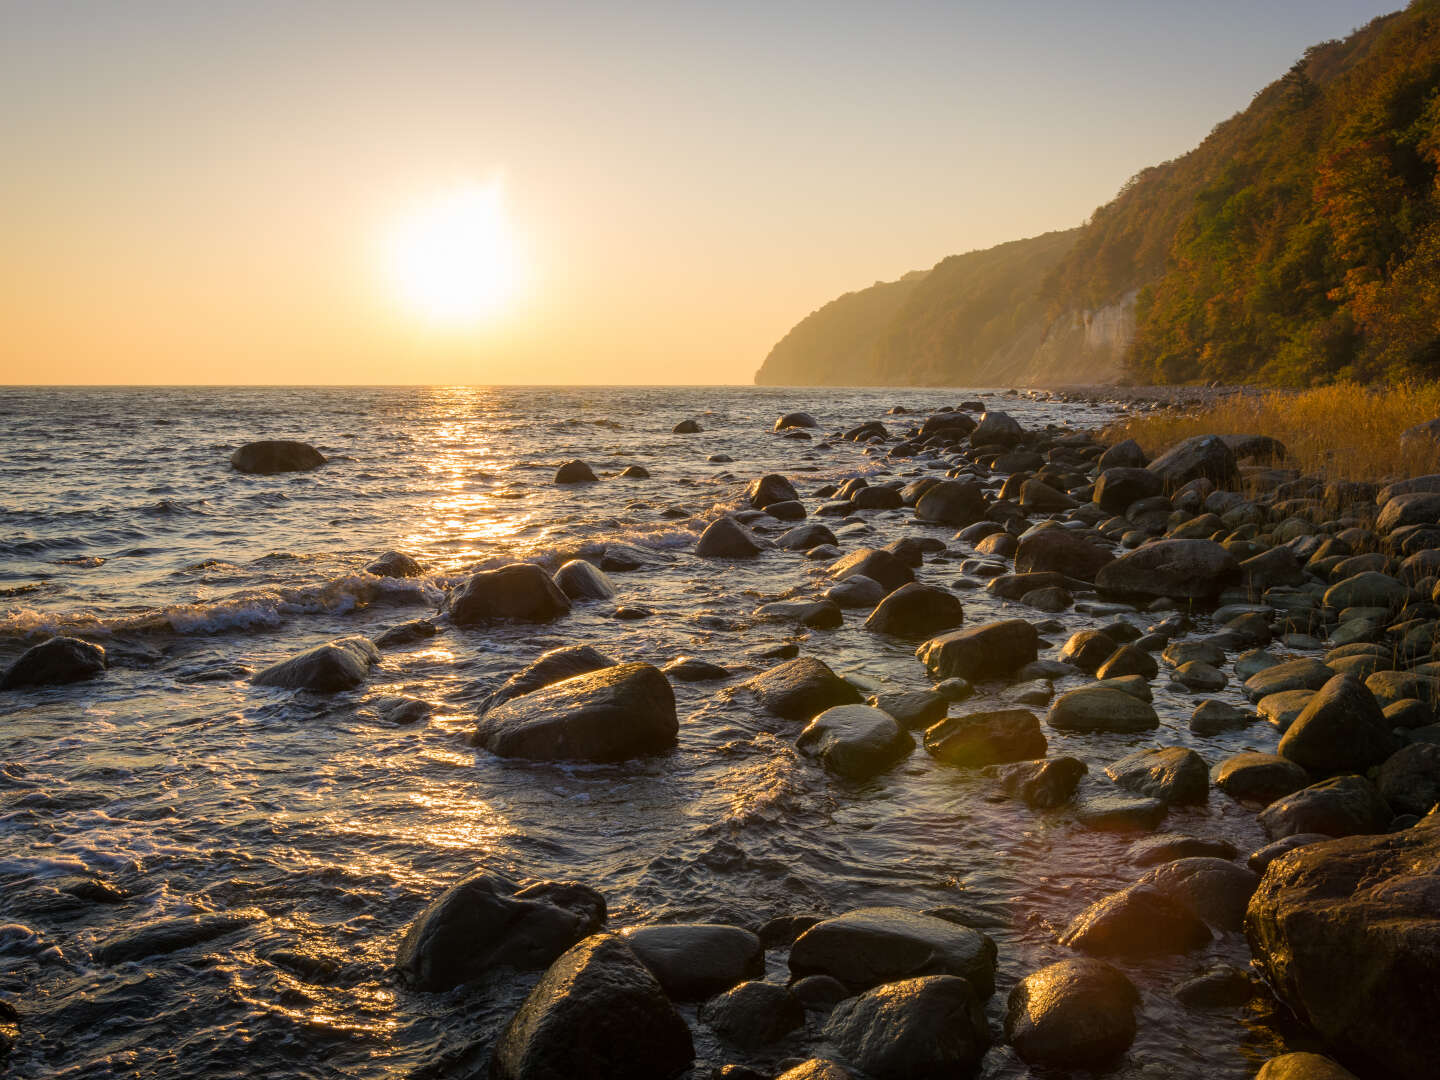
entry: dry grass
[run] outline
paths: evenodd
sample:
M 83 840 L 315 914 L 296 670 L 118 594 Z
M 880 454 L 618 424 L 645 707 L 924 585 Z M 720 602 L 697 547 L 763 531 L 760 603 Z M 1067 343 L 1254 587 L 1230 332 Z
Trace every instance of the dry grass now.
M 1412 440 L 1402 445 L 1400 435 L 1407 428 L 1440 417 L 1440 384 L 1411 383 L 1395 386 L 1370 388 L 1354 384 L 1343 384 L 1298 392 L 1279 391 L 1225 397 L 1210 405 L 1186 411 L 1160 411 L 1115 423 L 1101 434 L 1108 445 L 1133 437 L 1151 458 L 1186 437 L 1202 434 L 1265 434 L 1280 440 L 1288 450 L 1287 466 L 1332 480 L 1364 480 L 1381 482 L 1440 472 L 1440 448 L 1427 440 Z

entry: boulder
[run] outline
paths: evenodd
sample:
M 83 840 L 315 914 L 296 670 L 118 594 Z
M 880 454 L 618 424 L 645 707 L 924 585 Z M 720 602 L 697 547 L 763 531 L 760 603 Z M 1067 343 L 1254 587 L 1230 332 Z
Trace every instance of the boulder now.
M 867 704 L 890 714 L 903 727 L 908 729 L 927 728 L 944 718 L 949 702 L 945 696 L 933 690 L 883 692 L 867 699 Z
M 1189 910 L 1154 887 L 1138 883 L 1094 902 L 1074 919 L 1060 938 L 1062 945 L 1094 954 L 1136 956 L 1161 953 L 1184 953 L 1206 946 L 1213 936 L 1205 923 Z
M 1038 479 L 1032 479 L 1022 482 L 1020 492 L 1020 506 L 1027 511 L 1041 513 L 1053 513 L 1073 509 L 1080 505 L 1075 499 Z
M 876 581 L 889 593 L 914 580 L 914 573 L 912 568 L 892 553 L 881 549 L 861 548 L 831 564 L 826 571 L 833 578 L 842 581 L 857 575 Z
M 1101 570 L 1115 561 L 1111 552 L 1068 529 L 1058 528 L 1044 528 L 1027 533 L 1020 541 L 1015 554 L 1015 569 L 1019 573 L 1057 572 L 1078 580 L 1094 582 Z
M 1313 843 L 1326 842 L 1335 838 L 1321 833 L 1298 833 L 1268 843 L 1250 854 L 1246 861 L 1247 867 L 1259 874 L 1263 875 L 1270 864 L 1277 859 L 1293 850 Z
M 811 1058 L 783 1072 L 776 1080 L 855 1080 L 852 1073 L 828 1059 Z
M 0 682 L 0 689 L 14 689 L 30 686 L 68 684 L 93 678 L 103 673 L 107 665 L 105 650 L 101 647 L 74 637 L 57 636 L 29 648 L 12 664 Z
M 1143 838 L 1132 843 L 1127 850 L 1128 861 L 1139 866 L 1148 866 L 1188 858 L 1204 856 L 1230 860 L 1237 854 L 1236 848 L 1229 841 L 1209 839 L 1177 833 L 1166 833 Z
M 794 976 L 821 974 L 832 976 L 854 991 L 915 976 L 943 974 L 965 978 L 981 1001 L 993 994 L 996 953 L 995 943 L 982 933 L 946 920 L 896 907 L 867 907 L 823 920 L 804 931 L 792 944 L 788 966 Z
M 1424 742 L 1411 744 L 1400 749 L 1392 755 L 1380 766 L 1376 781 L 1379 794 L 1397 814 L 1427 815 L 1440 801 L 1440 744 Z
M 557 470 L 554 481 L 558 485 L 568 485 L 582 483 L 592 483 L 597 481 L 597 477 L 589 465 L 583 461 L 573 460 L 561 465 Z
M 1332 1060 L 1319 1054 L 1308 1052 L 1295 1052 L 1282 1055 L 1266 1060 L 1254 1080 L 1359 1080 L 1355 1075 Z
M 753 677 L 746 685 L 754 692 L 761 706 L 771 713 L 786 719 L 807 721 L 833 706 L 861 703 L 860 694 L 848 683 L 835 674 L 823 661 L 807 656 L 792 659 Z
M 1122 515 L 1133 502 L 1161 494 L 1164 484 L 1163 478 L 1156 473 L 1142 467 L 1111 467 L 1103 470 L 1097 479 L 1092 496 L 1094 502 L 1111 515 Z
M 1103 592 L 1121 596 L 1202 600 L 1213 599 L 1226 587 L 1239 580 L 1239 566 L 1232 554 L 1217 542 L 1202 539 L 1155 540 L 1123 555 L 1101 568 L 1095 578 L 1096 587 Z
M 801 411 L 794 411 L 782 415 L 776 420 L 772 430 L 777 432 L 790 428 L 818 428 L 819 422 L 815 417 L 807 412 Z
M 1014 764 L 987 768 L 986 773 L 998 777 L 1005 793 L 1020 799 L 1033 809 L 1053 809 L 1065 804 L 1073 798 L 1080 779 L 1089 771 L 1084 762 L 1069 755 L 1041 761 L 1025 761 Z
M 985 518 L 988 506 L 983 488 L 974 481 L 945 480 L 930 487 L 920 496 L 915 505 L 915 515 L 918 520 L 938 523 L 955 527 L 967 526 Z
M 670 1002 L 658 981 L 620 937 L 599 933 L 583 940 L 553 962 L 494 1044 L 490 1073 L 494 1080 L 541 1080 L 582 1076 L 596 1080 L 670 1080 L 689 1066 L 695 1054 L 689 1027 Z
M 1154 867 L 1141 878 L 1139 884 L 1152 886 L 1217 930 L 1240 930 L 1248 902 L 1260 879 L 1255 872 L 1218 857 L 1196 856 L 1170 861 Z
M 880 510 L 897 509 L 904 505 L 902 497 L 898 489 L 887 486 L 873 485 L 857 491 L 852 499 L 855 510 Z
M 866 705 L 851 704 L 831 707 L 818 715 L 804 728 L 797 739 L 797 747 L 803 752 L 818 757 L 829 771 L 848 779 L 864 779 L 886 771 L 913 751 L 913 739 L 889 713 Z
M 1362 772 L 1385 761 L 1399 746 L 1380 706 L 1366 686 L 1353 676 L 1341 674 L 1330 678 L 1314 695 L 1280 740 L 1279 754 L 1314 774 L 1325 775 L 1342 772 Z
M 289 472 L 308 471 L 325 464 L 327 459 L 311 445 L 303 442 L 287 440 L 266 440 L 244 444 L 233 452 L 230 459 L 231 467 L 242 473 L 268 475 Z
M 1143 450 L 1134 439 L 1126 439 L 1106 449 L 1097 460 L 1097 466 L 1102 472 L 1114 468 L 1143 468 L 1148 460 Z
M 887 590 L 878 582 L 861 574 L 854 574 L 826 590 L 823 595 L 826 599 L 842 608 L 872 608 L 887 596 Z
M 1413 491 L 1392 496 L 1383 506 L 1376 521 L 1376 528 L 1379 532 L 1388 533 L 1405 526 L 1416 525 L 1430 525 L 1440 521 L 1440 493 Z
M 331 693 L 358 688 L 367 680 L 371 665 L 379 661 L 380 655 L 373 643 L 361 636 L 355 635 L 330 642 L 305 651 L 287 660 L 268 667 L 253 677 L 252 682 L 257 685 Z
M 638 479 L 649 479 L 651 475 L 648 469 L 643 466 L 633 464 L 624 468 L 618 475 L 623 478 Z
M 672 427 L 672 434 L 691 434 L 700 433 L 704 430 L 700 424 L 695 420 L 690 417 L 679 422 Z
M 1200 703 L 1193 712 L 1188 725 L 1190 730 L 1197 735 L 1206 736 L 1218 734 L 1223 731 L 1246 727 L 1254 718 L 1254 714 L 1227 703 L 1215 700 L 1207 700 Z
M 787 550 L 806 551 L 823 545 L 838 546 L 838 540 L 830 529 L 822 524 L 811 522 L 790 529 L 774 540 L 775 546 Z
M 1309 785 L 1311 779 L 1305 769 L 1293 762 L 1277 755 L 1254 752 L 1242 752 L 1229 757 L 1216 766 L 1213 775 L 1214 785 L 1236 800 L 1255 803 L 1266 806 Z
M 1023 620 L 1005 620 L 955 631 L 933 638 L 919 646 L 915 654 L 926 666 L 932 676 L 937 679 L 960 677 L 972 682 L 1007 675 L 1037 658 L 1038 634 L 1033 625 Z
M 1412 828 L 1381 836 L 1361 836 L 1304 846 L 1272 862 L 1249 905 L 1245 928 L 1253 957 L 1281 1000 L 1318 1032 L 1325 1044 L 1366 1074 L 1418 1079 L 1434 1075 L 1434 1020 L 1440 1010 L 1440 890 L 1440 817 L 1431 816 Z
M 1043 758 L 1048 748 L 1037 717 L 1026 709 L 1007 709 L 945 718 L 927 730 L 923 739 L 926 751 L 945 764 L 963 767 L 976 767 Z
M 1209 786 L 1209 770 L 1200 755 L 1185 747 L 1174 746 L 1138 750 L 1106 767 L 1106 773 L 1114 783 L 1127 790 L 1174 805 L 1203 803 L 1207 798 Z
M 1069 638 L 1060 653 L 1060 660 L 1071 664 L 1083 671 L 1092 674 L 1116 651 L 1117 643 L 1103 631 L 1095 629 L 1079 630 Z
M 1095 672 L 1096 678 L 1102 680 L 1137 675 L 1146 680 L 1153 678 L 1158 674 L 1158 665 L 1152 656 L 1144 650 L 1131 645 L 1122 645 L 1104 661 Z
M 1074 813 L 1077 821 L 1088 828 L 1111 831 L 1149 830 L 1155 828 L 1166 815 L 1168 808 L 1166 803 L 1159 799 L 1143 796 L 1113 794 L 1109 795 L 1094 795 L 1083 798 L 1076 805 Z
M 722 516 L 711 523 L 700 536 L 695 547 L 695 555 L 702 557 L 727 558 L 748 558 L 757 555 L 770 545 L 744 526 L 729 516 Z
M 1135 1009 L 1140 1003 L 1140 995 L 1129 978 L 1105 962 L 1090 958 L 1073 958 L 1050 965 L 1019 980 L 1009 995 L 1004 1023 L 1005 1038 L 1028 1065 L 1070 1070 L 1102 1065 L 1128 1049 L 1136 1033 Z
M 661 670 L 671 679 L 683 682 L 692 682 L 713 681 L 728 678 L 731 672 L 719 665 L 693 657 L 678 657 L 663 666 Z
M 1242 586 L 1259 594 L 1272 587 L 1298 587 L 1305 582 L 1304 567 L 1291 549 L 1283 546 L 1277 546 L 1240 562 L 1239 566 Z
M 566 561 L 556 572 L 553 579 L 558 588 L 572 601 L 591 599 L 605 599 L 615 596 L 616 590 L 612 581 L 597 567 L 582 558 Z
M 425 573 L 424 567 L 412 556 L 393 550 L 384 553 L 364 568 L 366 572 L 380 577 L 401 578 L 423 577 Z
M 1299 833 L 1322 833 L 1334 837 L 1378 833 L 1387 827 L 1393 815 L 1391 809 L 1368 780 L 1358 775 L 1343 775 L 1311 785 L 1271 803 L 1257 817 L 1268 838 L 1278 839 Z
M 792 484 L 784 476 L 777 474 L 768 474 L 752 482 L 746 490 L 746 499 L 754 509 L 764 509 L 771 504 L 798 500 L 799 496 Z
M 1152 730 L 1159 726 L 1158 715 L 1149 704 L 1122 690 L 1091 684 L 1063 694 L 1052 704 L 1045 721 L 1054 730 L 1084 732 L 1136 732 Z
M 529 970 L 543 969 L 583 938 L 598 931 L 606 919 L 605 899 L 592 889 L 576 883 L 548 882 L 523 888 L 500 875 L 480 869 L 444 890 L 410 925 L 397 950 L 396 967 L 406 984 L 420 991 L 443 991 L 476 979 L 497 966 Z
M 477 721 L 475 742 L 499 756 L 543 760 L 573 760 L 613 762 L 661 752 L 674 746 L 678 729 L 673 691 L 664 675 L 649 663 L 624 663 L 568 678 L 494 706 Z
M 380 649 L 399 647 L 427 640 L 437 635 L 439 628 L 436 623 L 428 619 L 414 619 L 390 628 L 373 638 L 374 644 Z
M 699 1001 L 730 989 L 741 982 L 764 974 L 763 947 L 756 933 L 740 927 L 721 924 L 687 923 L 632 927 L 622 931 L 622 937 L 642 963 L 649 969 L 673 1001 Z
M 991 446 L 1012 447 L 1024 439 L 1024 432 L 1019 423 L 1006 413 L 988 410 L 981 414 L 978 425 L 969 435 L 972 447 Z
M 1323 595 L 1324 606 L 1339 611 L 1352 607 L 1363 608 L 1398 609 L 1406 603 L 1410 594 L 1410 588 L 1398 579 L 1387 574 L 1367 570 L 1344 579 L 1329 587 Z
M 1150 462 L 1147 468 L 1161 478 L 1166 492 L 1172 492 L 1196 479 L 1207 479 L 1220 488 L 1233 487 L 1238 477 L 1238 467 L 1234 453 L 1221 437 L 1214 435 L 1201 435 L 1184 439 Z
M 944 974 L 907 979 L 881 986 L 837 1004 L 825 1028 L 825 1037 L 856 1067 L 876 1080 L 920 1080 L 969 1075 L 977 1068 L 990 1044 L 983 1003 L 966 980 Z
M 1317 691 L 1334 677 L 1334 673 L 1322 662 L 1309 658 L 1302 658 L 1269 666 L 1248 677 L 1243 684 L 1244 693 L 1252 701 L 1258 701 L 1272 694 L 1295 690 Z
M 1173 676 L 1174 680 L 1189 689 L 1199 692 L 1214 692 L 1222 689 L 1228 684 L 1228 678 L 1218 668 L 1196 661 L 1190 661 L 1178 667 Z
M 514 563 L 497 569 L 474 574 L 462 585 L 453 590 L 448 597 L 448 607 L 451 618 L 457 625 L 466 625 L 499 618 L 538 622 L 548 621 L 570 612 L 571 602 L 540 566 L 530 563 Z
M 963 622 L 963 609 L 960 600 L 950 591 L 940 587 L 910 582 L 889 593 L 872 612 L 864 624 L 866 629 L 902 637 L 928 637 L 936 633 L 951 629 Z
M 614 666 L 616 662 L 589 645 L 572 645 L 547 651 L 530 664 L 511 675 L 481 703 L 479 711 L 483 713 L 504 702 L 575 676 Z
M 729 1043 L 746 1048 L 758 1048 L 778 1041 L 791 1031 L 803 1027 L 805 1020 L 805 1004 L 790 988 L 756 980 L 743 982 L 709 1001 L 700 1010 L 698 1018 Z

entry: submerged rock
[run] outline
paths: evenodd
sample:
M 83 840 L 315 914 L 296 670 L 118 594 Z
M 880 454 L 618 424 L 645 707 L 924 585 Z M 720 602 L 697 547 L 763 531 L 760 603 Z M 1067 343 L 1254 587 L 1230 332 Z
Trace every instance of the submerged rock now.
M 546 760 L 575 760 L 613 762 L 664 751 L 674 745 L 678 729 L 673 691 L 663 673 L 647 663 L 625 663 L 568 678 L 504 702 L 490 709 L 477 723 L 475 742 L 499 756 Z
M 311 445 L 303 442 L 288 440 L 266 440 L 243 444 L 231 454 L 230 463 L 233 469 L 243 473 L 269 475 L 287 472 L 308 471 L 325 464 L 327 459 Z
M 266 668 L 253 677 L 252 682 L 257 685 L 330 693 L 353 689 L 363 684 L 368 677 L 370 666 L 380 660 L 378 649 L 366 638 L 357 635 L 336 640 L 305 651 L 289 659 Z
M 15 689 L 28 686 L 68 684 L 93 678 L 103 673 L 107 666 L 105 650 L 101 647 L 74 637 L 56 636 L 26 650 L 7 671 L 0 683 L 0 689 Z
M 1048 747 L 1037 717 L 1026 709 L 1010 709 L 946 718 L 927 730 L 924 739 L 925 750 L 943 763 L 963 767 L 979 767 L 1045 757 Z
M 124 930 L 104 939 L 93 948 L 93 956 L 98 964 L 113 965 L 171 953 L 215 940 L 263 919 L 264 912 L 248 909 L 232 912 L 174 916 L 157 920 L 133 929 Z
M 1004 1023 L 1005 1037 L 1024 1061 L 1031 1065 L 1067 1069 L 1101 1065 L 1127 1050 L 1136 1034 L 1135 1008 L 1141 1003 L 1139 993 L 1127 977 L 1107 963 L 1089 958 L 1074 958 L 1050 965 L 1021 979 L 1010 992 Z
M 822 920 L 802 933 L 791 946 L 789 967 L 794 976 L 829 974 L 855 991 L 918 975 L 945 974 L 963 977 L 982 1000 L 993 994 L 996 953 L 995 943 L 983 933 L 934 917 L 895 907 L 867 907 Z
M 476 573 L 449 594 L 448 607 L 452 620 L 458 625 L 467 625 L 498 618 L 540 622 L 547 621 L 568 613 L 571 607 L 570 601 L 540 566 L 530 563 L 515 563 L 493 570 Z

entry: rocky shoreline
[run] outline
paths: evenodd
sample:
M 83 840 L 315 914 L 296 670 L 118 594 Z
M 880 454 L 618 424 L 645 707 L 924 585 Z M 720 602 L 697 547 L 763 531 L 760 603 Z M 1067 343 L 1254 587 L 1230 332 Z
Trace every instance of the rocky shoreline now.
M 518 880 L 482 866 L 435 897 L 401 938 L 393 962 L 397 980 L 418 993 L 441 993 L 502 970 L 542 974 L 487 1054 L 490 1076 L 519 1080 L 565 1075 L 746 1080 L 775 1077 L 767 1047 L 800 1044 L 813 1056 L 780 1062 L 784 1080 L 970 1075 L 1002 1043 L 1033 1068 L 1106 1070 L 1127 1051 L 1141 1022 L 1133 966 L 1243 933 L 1253 967 L 1218 966 L 1174 988 L 1176 999 L 1201 1007 L 1231 1007 L 1273 996 L 1332 1057 L 1293 1052 L 1264 1063 L 1261 1077 L 1428 1076 L 1428 1020 L 1440 1002 L 1440 729 L 1433 710 L 1440 699 L 1440 476 L 1387 485 L 1335 484 L 1285 468 L 1285 449 L 1263 435 L 1190 438 L 1150 462 L 1133 442 L 1105 448 L 1092 435 L 1055 426 L 1027 431 L 1006 413 L 971 400 L 914 418 L 901 411 L 828 436 L 807 413 L 782 415 L 773 437 L 861 444 L 892 472 L 801 492 L 794 476 L 766 475 L 748 485 L 743 507 L 709 522 L 694 551 L 717 566 L 783 550 L 828 569 L 824 595 L 763 603 L 755 616 L 822 630 L 859 611 L 878 640 L 908 642 L 932 689 L 871 694 L 790 643 L 757 657 L 767 668 L 725 690 L 789 728 L 798 750 L 844 781 L 883 775 L 920 750 L 946 766 L 992 776 L 995 795 L 1099 829 L 1133 832 L 1134 883 L 1091 904 L 1056 934 L 1072 957 L 1028 972 L 1008 987 L 998 1025 L 985 1012 L 997 989 L 997 944 L 962 911 L 875 906 L 824 916 L 783 915 L 749 926 L 697 923 L 632 926 L 608 933 L 606 897 L 582 881 Z M 619 764 L 667 752 L 681 727 L 673 686 L 727 680 L 729 669 L 681 655 L 663 666 L 618 660 L 585 643 L 554 649 L 514 674 L 477 709 L 473 742 L 501 758 Z M 353 635 L 303 652 L 254 675 L 255 684 L 325 695 L 364 686 L 382 652 L 453 627 L 561 620 L 575 604 L 616 595 L 609 573 L 645 571 L 618 546 L 614 563 L 571 560 L 551 575 L 530 562 L 477 572 L 452 591 L 443 612 L 371 640 Z M 1200 697 L 1188 726 L 1197 736 L 1267 722 L 1279 738 L 1275 753 L 1243 752 L 1219 761 L 1159 740 L 1108 763 L 1105 794 L 1079 792 L 1085 762 L 1051 752 L 1051 739 L 1159 731 L 1152 687 L 1159 679 Z M 4 676 L 5 689 L 104 678 L 106 653 L 92 642 L 58 636 L 27 650 Z M 1229 799 L 1253 814 L 1271 843 L 1250 852 L 1210 837 L 1156 832 L 1172 809 Z M 230 932 L 247 917 L 236 912 L 117 935 L 96 956 L 111 964 Z M 952 545 L 921 535 L 842 552 L 863 511 L 898 511 L 929 527 L 955 529 Z M 1009 606 L 1009 617 L 970 626 L 962 591 L 980 588 Z M 963 576 L 951 589 L 915 581 L 917 567 L 954 559 Z M 727 1049 L 728 1062 L 695 1067 L 697 1025 Z M 373 574 L 405 576 L 421 568 L 393 551 L 370 565 Z M 1063 611 L 1088 613 L 1094 626 L 1053 641 Z M 426 714 L 425 700 L 386 699 L 397 724 Z M 1203 696 L 1239 681 L 1254 713 Z M 602 483 L 584 462 L 566 462 L 556 483 Z M 317 454 L 285 444 L 297 470 L 318 467 Z M 1218 634 L 1196 633 L 1200 612 L 1221 625 Z M 973 696 L 1005 707 L 966 707 Z

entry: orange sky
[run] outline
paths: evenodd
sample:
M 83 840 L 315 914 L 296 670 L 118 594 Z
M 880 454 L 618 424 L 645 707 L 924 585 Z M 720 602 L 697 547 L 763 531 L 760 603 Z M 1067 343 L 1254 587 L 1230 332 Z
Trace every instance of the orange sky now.
M 0 2 L 0 237 L 0 383 L 747 383 L 773 343 L 798 319 L 836 295 L 967 250 L 1079 223 L 1139 168 L 1186 151 L 1315 41 L 1343 34 L 1386 8 L 1357 0 L 1216 4 L 1202 13 L 1183 3 L 818 4 L 371 2 Z M 466 325 L 434 326 L 400 303 L 380 240 L 402 215 L 442 193 L 502 177 L 507 221 L 524 270 L 518 294 L 497 313 Z

